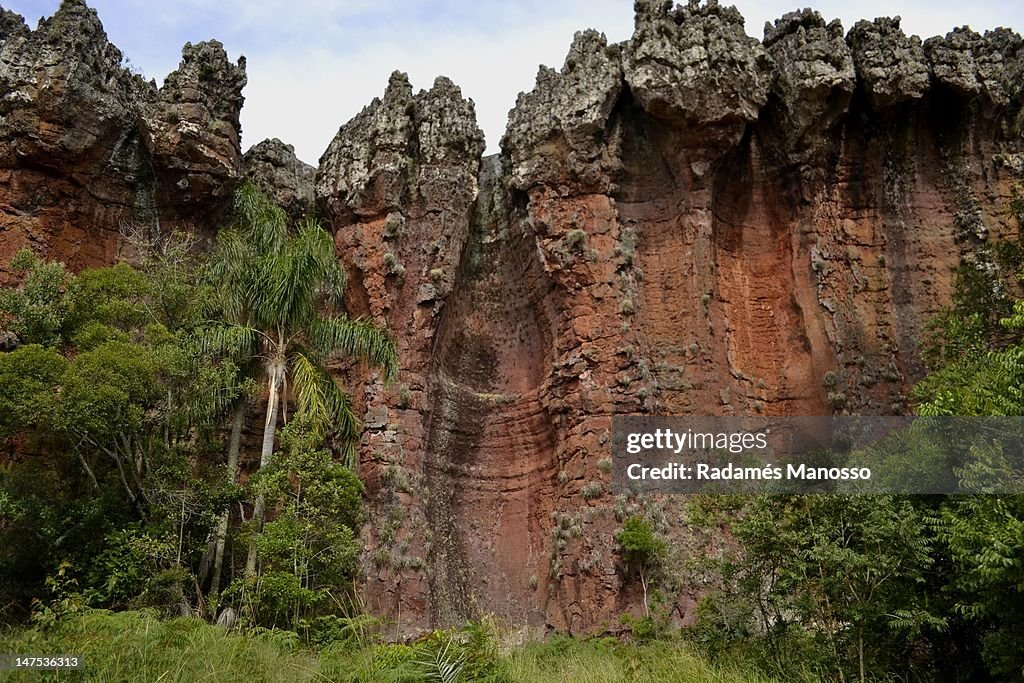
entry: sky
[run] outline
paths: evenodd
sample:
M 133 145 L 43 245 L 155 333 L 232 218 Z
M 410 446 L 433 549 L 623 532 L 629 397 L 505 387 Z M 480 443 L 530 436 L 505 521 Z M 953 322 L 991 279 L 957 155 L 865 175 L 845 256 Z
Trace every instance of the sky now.
M 243 149 L 272 136 L 294 145 L 298 157 L 315 166 L 338 129 L 385 89 L 389 74 L 396 69 L 408 73 L 415 89 L 429 88 L 437 75 L 448 75 L 476 105 L 478 121 L 486 136 L 488 153 L 496 152 L 511 108 L 519 92 L 532 89 L 540 63 L 560 69 L 575 30 L 598 28 L 612 43 L 630 38 L 633 28 L 633 0 L 87 0 L 97 10 L 110 39 L 143 74 L 159 83 L 179 64 L 182 44 L 215 38 L 223 42 L 232 60 L 246 56 L 248 78 L 242 115 Z M 828 20 L 839 17 L 847 30 L 860 18 L 900 15 L 904 31 L 926 38 L 967 23 L 978 32 L 1004 25 L 1024 34 L 1024 3 L 1017 0 L 846 0 L 818 0 L 813 5 Z M 748 34 L 761 39 L 764 23 L 806 4 L 808 0 L 737 0 Z M 60 0 L 0 0 L 0 6 L 23 14 L 30 26 L 56 10 Z

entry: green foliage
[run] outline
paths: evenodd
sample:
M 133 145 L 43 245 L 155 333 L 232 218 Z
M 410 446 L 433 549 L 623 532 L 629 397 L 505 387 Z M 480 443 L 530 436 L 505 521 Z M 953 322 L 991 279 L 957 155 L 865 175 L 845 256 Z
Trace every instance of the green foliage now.
M 740 508 L 718 510 L 736 540 L 736 550 L 726 554 L 717 567 L 722 577 L 722 588 L 707 597 L 701 607 L 701 624 L 694 636 L 706 647 L 718 653 L 747 653 L 780 675 L 794 668 L 806 668 L 825 681 L 867 677 L 879 679 L 909 674 L 911 657 L 923 634 L 944 631 L 945 619 L 930 610 L 928 596 L 923 592 L 924 580 L 933 565 L 932 543 L 924 518 L 910 501 L 892 496 L 819 496 L 762 496 L 738 501 Z
M 0 395 L 0 439 L 28 430 L 43 430 L 54 422 L 59 398 L 55 390 L 64 374 L 68 364 L 65 358 L 54 351 L 38 345 L 27 345 L 9 353 L 0 354 L 0 386 L 4 387 Z
M 638 573 L 643 593 L 644 615 L 645 620 L 651 620 L 651 611 L 649 601 L 649 583 L 659 577 L 659 571 L 666 557 L 667 543 L 656 535 L 650 522 L 642 516 L 634 515 L 625 520 L 622 528 L 615 537 L 621 548 L 627 568 L 634 568 Z M 641 631 L 645 632 L 653 627 L 653 622 L 640 622 Z
M 991 496 L 972 496 L 951 500 L 943 507 L 935 523 L 939 538 L 943 541 L 959 571 L 954 576 L 949 589 L 956 595 L 956 610 L 972 621 L 987 625 L 982 638 L 983 655 L 994 674 L 1011 678 L 1024 672 L 1024 649 L 1021 645 L 1020 635 L 1024 630 L 1024 608 L 1020 599 L 1024 588 L 1024 496 L 997 497 Z
M 351 320 L 338 312 L 345 286 L 344 271 L 340 268 L 332 237 L 314 221 L 305 222 L 292 232 L 283 211 L 251 185 L 245 185 L 236 194 L 236 225 L 220 234 L 209 272 L 210 283 L 218 294 L 221 321 L 208 325 L 198 339 L 203 347 L 262 373 L 262 379 L 268 388 L 279 386 L 286 376 L 291 380 L 300 413 L 310 418 L 309 426 L 322 435 L 332 432 L 340 438 L 350 464 L 354 464 L 354 441 L 360 426 L 351 408 L 351 401 L 325 369 L 329 359 L 337 354 L 359 359 L 382 369 L 386 382 L 394 379 L 397 373 L 397 355 L 394 344 L 385 332 L 366 320 Z
M 62 379 L 58 414 L 56 424 L 59 429 L 77 438 L 86 440 L 101 447 L 112 447 L 118 435 L 137 433 L 143 429 L 148 412 L 161 396 L 160 386 L 156 382 L 159 366 L 150 349 L 134 343 L 106 342 L 94 350 L 78 354 L 70 363 Z
M 30 445 L 25 458 L 13 463 L 0 480 L 0 497 L 16 514 L 0 526 L 0 542 L 29 544 L 36 552 L 6 551 L 0 561 L 0 589 L 6 610 L 25 610 L 34 598 L 36 613 L 42 613 L 59 599 L 44 592 L 43 579 L 63 572 L 75 582 L 77 599 L 87 604 L 122 607 L 153 604 L 167 610 L 180 610 L 197 577 L 186 566 L 200 568 L 214 509 L 222 497 L 200 460 L 225 409 L 240 392 L 231 363 L 215 362 L 193 341 L 188 315 L 153 284 L 169 287 L 179 299 L 197 292 L 192 271 L 163 257 L 176 252 L 170 247 L 164 256 L 146 258 L 144 273 L 125 265 L 86 271 L 76 277 L 64 273 L 46 304 L 63 315 L 50 338 L 53 348 L 23 344 L 10 353 L 0 353 L 0 438 L 18 437 Z M 32 261 L 32 270 L 16 296 L 32 291 L 32 272 L 47 272 L 48 266 Z M 49 484 L 49 492 L 40 492 L 30 481 Z
M 72 282 L 69 293 L 69 318 L 71 326 L 76 328 L 89 323 L 99 323 L 126 332 L 143 327 L 151 318 L 144 300 L 152 293 L 151 285 L 145 274 L 126 264 L 122 263 L 113 267 L 85 270 Z
M 0 632 L 0 651 L 73 653 L 84 657 L 85 671 L 11 673 L 12 681 L 165 681 L 169 683 L 201 681 L 295 683 L 307 681 L 424 683 L 439 680 L 485 683 L 767 683 L 769 679 L 734 666 L 712 666 L 681 643 L 658 642 L 639 646 L 619 643 L 613 639 L 580 640 L 554 635 L 545 642 L 532 642 L 511 647 L 502 644 L 503 634 L 473 623 L 465 629 L 433 632 L 411 644 L 380 644 L 360 620 L 345 622 L 350 635 L 315 650 L 302 646 L 294 631 L 266 630 L 241 634 L 229 632 L 194 618 L 157 619 L 151 611 L 108 612 L 104 610 L 73 609 L 43 627 Z M 812 681 L 795 670 L 786 676 L 787 681 Z
M 1015 340 L 1009 344 L 1004 340 L 1003 345 L 990 350 L 987 343 L 972 343 L 958 350 L 958 356 L 947 364 L 937 369 L 915 387 L 914 394 L 920 403 L 917 413 L 924 415 L 1024 415 L 1024 343 Z M 1024 327 L 1024 302 L 1017 302 L 1008 316 L 1000 320 L 1001 328 L 1014 333 Z
M 46 264 L 26 250 L 18 254 L 12 268 L 23 275 L 21 286 L 0 292 L 0 347 L 15 350 L 0 354 L 0 439 L 17 438 L 32 445 L 33 459 L 11 464 L 0 478 L 0 506 L 11 515 L 0 526 L 0 541 L 37 544 L 36 553 L 7 551 L 0 560 L 0 596 L 11 609 L 27 610 L 32 598 L 38 615 L 59 599 L 44 592 L 43 578 L 63 572 L 75 583 L 74 598 L 84 604 L 121 608 L 152 605 L 169 614 L 203 609 L 202 587 L 209 573 L 211 530 L 215 528 L 218 553 L 237 535 L 228 531 L 227 506 L 241 499 L 234 472 L 211 466 L 228 410 L 244 418 L 243 396 L 258 394 L 255 378 L 268 367 L 276 370 L 278 405 L 286 399 L 282 379 L 288 378 L 307 439 L 302 448 L 286 442 L 282 464 L 253 479 L 277 513 L 258 545 L 267 575 L 261 579 L 259 621 L 289 623 L 339 612 L 355 572 L 362 488 L 353 474 L 334 464 L 323 447 L 328 431 L 337 435 L 351 454 L 359 428 L 349 400 L 324 368 L 333 354 L 343 353 L 380 366 L 389 381 L 397 371 L 393 342 L 374 325 L 336 313 L 345 281 L 329 234 L 310 222 L 291 232 L 279 208 L 248 186 L 238 194 L 237 225 L 225 232 L 211 266 L 199 262 L 194 239 L 182 235 L 130 237 L 138 250 L 138 269 L 125 264 L 69 275 L 61 264 Z M 23 482 L 31 473 L 54 486 L 48 497 Z
M 358 568 L 359 544 L 355 535 L 365 519 L 362 505 L 363 485 L 352 471 L 334 460 L 308 425 L 308 419 L 299 418 L 290 422 L 282 431 L 281 450 L 270 464 L 257 473 L 256 486 L 277 514 L 253 540 L 262 569 L 260 574 L 237 580 L 224 594 L 227 599 L 238 603 L 257 625 L 295 628 L 320 616 L 344 612 L 349 603 L 342 599 L 350 589 Z
M 666 547 L 665 542 L 656 536 L 650 523 L 644 518 L 640 516 L 633 516 L 626 519 L 623 524 L 623 528 L 616 535 L 616 539 L 622 548 L 626 560 L 641 565 L 651 565 L 657 563 L 665 551 Z
M 19 288 L 0 290 L 0 345 L 13 341 L 4 337 L 8 335 L 13 336 L 13 340 L 20 344 L 57 345 L 61 340 L 61 333 L 69 310 L 65 296 L 71 277 L 62 263 L 45 263 L 28 248 L 22 248 L 13 258 L 10 265 L 13 272 L 23 278 Z

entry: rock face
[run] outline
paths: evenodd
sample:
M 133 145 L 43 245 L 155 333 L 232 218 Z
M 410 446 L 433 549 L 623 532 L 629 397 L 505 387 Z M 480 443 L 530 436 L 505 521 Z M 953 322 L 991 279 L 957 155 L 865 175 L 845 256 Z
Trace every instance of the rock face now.
M 55 14 L 31 31 L 18 15 L 0 9 L 0 261 L 0 282 L 5 280 L 3 269 L 16 250 L 29 244 L 46 256 L 66 261 L 73 269 L 110 263 L 120 256 L 119 229 L 127 224 L 212 230 L 228 196 L 241 175 L 238 116 L 245 82 L 244 62 L 231 66 L 219 42 L 185 46 L 182 65 L 160 89 L 124 68 L 120 51 L 109 43 L 96 13 L 80 0 L 65 0 Z
M 828 141 L 835 136 L 834 128 L 846 112 L 855 87 L 855 71 L 851 51 L 844 38 L 842 26 L 838 20 L 827 24 L 819 14 L 808 9 L 786 15 L 764 29 L 764 45 L 776 65 L 775 78 L 768 105 L 762 112 L 762 128 L 767 142 L 776 148 L 779 163 L 821 167 L 828 149 Z
M 907 101 L 922 98 L 929 86 L 929 71 L 927 59 L 919 38 L 915 36 L 907 37 L 900 28 L 900 17 L 877 19 L 873 22 L 859 21 L 850 32 L 848 37 L 860 83 L 869 95 L 874 106 L 879 110 Z
M 298 159 L 292 146 L 275 138 L 262 141 L 249 149 L 242 158 L 246 179 L 257 185 L 285 210 L 294 221 L 315 215 L 315 195 L 314 188 L 316 169 Z
M 394 333 L 404 368 L 399 386 L 387 391 L 374 382 L 364 398 L 367 407 L 364 469 L 375 523 L 369 525 L 374 551 L 367 557 L 367 604 L 386 614 L 399 604 L 407 606 L 409 618 L 400 628 L 424 629 L 432 623 L 452 623 L 468 613 L 472 584 L 465 558 L 469 549 L 461 535 L 456 503 L 449 497 L 460 480 L 450 455 L 466 445 L 452 435 L 453 425 L 476 422 L 472 389 L 450 381 L 444 368 L 463 365 L 458 356 L 449 359 L 440 348 L 442 313 L 457 281 L 462 280 L 463 254 L 469 240 L 484 142 L 472 105 L 449 80 L 439 77 L 430 90 L 414 94 L 405 74 L 394 73 L 382 98 L 375 100 L 341 129 L 321 159 L 316 188 L 322 209 L 335 230 L 338 249 L 349 272 L 349 310 L 369 315 Z M 428 499 L 425 490 L 438 492 Z
M 714 1 L 701 5 L 696 2 L 677 7 L 663 0 L 637 0 L 636 5 L 636 28 L 632 38 L 626 45 L 623 62 L 626 80 L 637 103 L 653 116 L 674 123 L 681 130 L 697 126 L 702 135 L 693 139 L 695 146 L 730 144 L 742 133 L 745 124 L 756 119 L 760 108 L 765 104 L 771 80 L 771 60 L 762 44 L 745 34 L 743 18 L 734 7 L 723 7 Z
M 144 142 L 150 154 L 163 204 L 173 202 L 184 217 L 194 218 L 229 198 L 240 176 L 241 158 L 239 117 L 243 101 L 241 92 L 246 83 L 245 58 L 240 58 L 237 65 L 230 62 L 222 44 L 216 40 L 195 45 L 185 43 L 179 68 L 168 75 L 154 102 L 142 110 L 142 129 Z
M 469 105 L 446 80 L 418 96 L 397 73 L 383 96 L 340 130 L 317 171 L 317 198 L 337 234 L 338 253 L 351 273 L 349 308 L 388 326 L 400 344 L 403 374 L 396 387 L 366 390 L 362 470 L 373 508 L 365 558 L 367 601 L 406 634 L 491 612 L 518 623 L 576 632 L 615 630 L 620 613 L 640 610 L 638 583 L 623 568 L 614 537 L 626 515 L 644 513 L 685 552 L 705 552 L 705 540 L 690 537 L 679 500 L 613 498 L 608 474 L 611 415 L 624 413 L 817 415 L 838 412 L 885 414 L 907 411 L 907 388 L 923 374 L 919 347 L 926 319 L 950 300 L 954 269 L 991 239 L 1020 233 L 1009 206 L 1022 177 L 1021 39 L 1005 29 L 979 35 L 964 28 L 925 43 L 901 33 L 898 18 L 858 23 L 849 33 L 810 10 L 791 13 L 766 27 L 763 42 L 744 36 L 739 13 L 716 5 L 638 0 L 635 36 L 619 46 L 590 30 L 576 35 L 562 70 L 541 68 L 534 91 L 519 96 L 497 157 L 477 158 L 482 145 Z M 674 618 L 690 619 L 698 590 L 682 576 L 675 595 Z

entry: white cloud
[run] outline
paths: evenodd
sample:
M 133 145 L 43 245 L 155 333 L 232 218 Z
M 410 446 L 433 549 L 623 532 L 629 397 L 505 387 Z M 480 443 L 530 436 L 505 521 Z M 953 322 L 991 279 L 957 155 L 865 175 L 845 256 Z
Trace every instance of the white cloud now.
M 572 12 L 565 6 L 561 14 L 542 22 L 520 10 L 503 12 L 487 29 L 468 31 L 456 26 L 425 32 L 416 25 L 394 25 L 378 41 L 368 41 L 341 54 L 322 46 L 262 55 L 248 54 L 249 85 L 246 90 L 247 103 L 243 111 L 243 133 L 246 146 L 275 135 L 294 145 L 299 157 L 314 165 L 340 127 L 375 97 L 381 95 L 392 70 L 407 71 L 415 89 L 428 89 L 437 75 L 449 76 L 476 105 L 479 124 L 486 134 L 489 154 L 495 151 L 518 92 L 532 89 L 539 64 L 560 67 L 575 31 L 592 26 L 606 30 L 612 42 L 628 38 L 632 31 L 631 3 L 606 1 L 589 3 L 587 13 Z

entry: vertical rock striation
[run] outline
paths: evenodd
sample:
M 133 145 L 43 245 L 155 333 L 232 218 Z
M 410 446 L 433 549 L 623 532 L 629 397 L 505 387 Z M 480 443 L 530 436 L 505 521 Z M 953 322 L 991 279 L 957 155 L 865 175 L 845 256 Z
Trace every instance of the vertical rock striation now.
M 316 184 L 317 198 L 336 235 L 339 253 L 349 272 L 349 309 L 387 327 L 396 337 L 403 371 L 399 385 L 388 390 L 373 382 L 363 397 L 367 413 L 362 470 L 375 520 L 370 526 L 372 550 L 367 554 L 367 598 L 371 607 L 396 617 L 399 630 L 413 630 L 460 619 L 468 614 L 469 579 L 463 559 L 468 548 L 448 460 L 471 436 L 478 417 L 438 362 L 441 315 L 450 300 L 470 235 L 484 138 L 476 123 L 473 106 L 448 79 L 438 78 L 430 90 L 414 94 L 405 73 L 393 73 L 384 95 L 341 128 L 320 161 Z
M 497 158 L 486 158 L 475 176 L 481 141 L 462 98 L 415 95 L 402 75 L 394 75 L 385 95 L 339 131 L 318 171 L 317 196 L 336 230 L 340 255 L 353 274 L 352 308 L 386 324 L 400 342 L 404 372 L 398 388 L 367 392 L 363 466 L 376 510 L 366 557 L 368 596 L 406 632 L 493 612 L 515 621 L 575 632 L 615 629 L 620 613 L 638 610 L 638 590 L 622 567 L 613 536 L 627 514 L 644 513 L 683 548 L 701 552 L 672 500 L 611 498 L 608 469 L 610 417 L 617 413 L 757 415 L 905 412 L 908 386 L 923 374 L 919 346 L 927 318 L 949 301 L 954 270 L 993 237 L 1017 236 L 1019 227 L 1008 206 L 1021 177 L 1021 39 L 1003 28 L 979 36 L 964 27 L 924 43 L 901 32 L 898 18 L 860 22 L 848 32 L 809 9 L 788 14 L 766 27 L 763 42 L 747 37 L 737 10 L 717 5 L 637 0 L 635 35 L 617 46 L 592 30 L 576 34 L 562 69 L 541 68 L 533 91 L 519 95 Z M 424 131 L 442 108 L 453 112 L 446 141 L 423 145 Z M 678 582 L 673 616 L 690 619 L 696 587 Z M 460 181 L 438 191 L 438 174 Z

